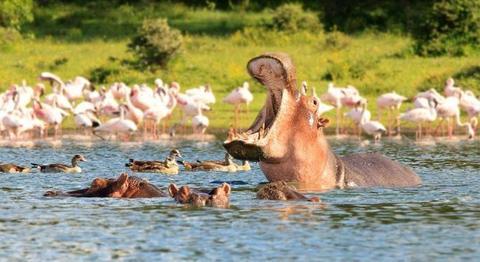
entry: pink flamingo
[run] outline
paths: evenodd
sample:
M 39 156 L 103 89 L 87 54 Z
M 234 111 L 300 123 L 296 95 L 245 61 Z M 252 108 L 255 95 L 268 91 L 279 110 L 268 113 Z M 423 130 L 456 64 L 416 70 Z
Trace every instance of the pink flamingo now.
M 248 82 L 244 82 L 242 86 L 236 88 L 229 93 L 223 100 L 223 102 L 233 105 L 235 109 L 234 110 L 234 127 L 236 128 L 238 127 L 239 111 L 240 113 L 239 107 L 240 109 L 241 104 L 245 104 L 247 108 L 247 115 L 248 113 L 248 108 L 249 104 L 253 101 L 253 95 L 250 91 Z

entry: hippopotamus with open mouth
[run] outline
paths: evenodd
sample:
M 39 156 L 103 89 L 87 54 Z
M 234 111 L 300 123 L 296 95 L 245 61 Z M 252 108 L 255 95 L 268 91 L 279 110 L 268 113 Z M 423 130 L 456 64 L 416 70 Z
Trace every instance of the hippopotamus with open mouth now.
M 165 197 L 167 194 L 154 185 L 143 179 L 133 176 L 129 176 L 125 173 L 123 173 L 117 178 L 111 178 L 107 179 L 103 178 L 95 178 L 91 183 L 90 187 L 78 190 L 66 192 L 58 191 L 47 191 L 43 196 L 60 196 L 83 197 L 102 197 L 125 198 L 142 198 Z
M 230 134 L 223 146 L 234 158 L 253 161 L 259 161 L 260 168 L 270 182 L 279 181 L 296 182 L 298 188 L 314 190 L 355 187 L 408 187 L 420 185 L 422 180 L 409 168 L 378 153 L 362 153 L 339 157 L 331 150 L 323 133 L 325 119 L 318 115 L 319 99 L 297 90 L 295 69 L 288 55 L 281 53 L 269 53 L 253 58 L 248 62 L 247 69 L 251 76 L 267 87 L 268 93 L 266 102 L 253 123 L 246 132 L 239 134 Z

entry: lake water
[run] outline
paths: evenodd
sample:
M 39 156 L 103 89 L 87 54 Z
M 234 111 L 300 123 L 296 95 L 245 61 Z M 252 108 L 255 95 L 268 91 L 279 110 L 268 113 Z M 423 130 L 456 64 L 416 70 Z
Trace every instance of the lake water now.
M 124 165 L 128 158 L 145 159 L 163 159 L 172 147 L 179 148 L 186 160 L 207 159 L 222 159 L 224 152 L 220 142 L 184 142 L 132 143 L 102 142 L 86 143 L 63 141 L 62 146 L 41 145 L 30 148 L 0 147 L 0 162 L 12 161 L 18 164 L 68 162 L 73 154 L 84 154 L 89 161 L 81 164 L 84 174 L 0 174 L 0 260 L 92 260 L 99 261 L 115 259 L 130 260 L 263 260 L 267 259 L 332 260 L 396 261 L 415 260 L 478 260 L 480 256 L 480 145 L 479 141 L 418 144 L 409 140 L 391 141 L 364 145 L 354 140 L 330 140 L 332 148 L 341 155 L 357 152 L 379 151 L 412 167 L 423 178 L 423 186 L 417 188 L 397 189 L 367 189 L 335 190 L 317 195 L 322 199 L 323 204 L 314 203 L 255 200 L 255 187 L 265 179 L 257 164 L 253 164 L 252 171 L 232 174 L 199 172 L 195 173 L 182 172 L 174 177 L 157 174 L 136 174 L 163 188 L 173 181 L 178 185 L 188 184 L 203 187 L 213 187 L 212 181 L 219 180 L 225 181 L 242 180 L 245 185 L 233 185 L 230 209 L 203 208 L 193 209 L 177 204 L 170 198 L 144 199 L 70 198 L 46 198 L 41 195 L 49 189 L 67 190 L 85 187 L 96 177 L 115 177 L 126 169 Z

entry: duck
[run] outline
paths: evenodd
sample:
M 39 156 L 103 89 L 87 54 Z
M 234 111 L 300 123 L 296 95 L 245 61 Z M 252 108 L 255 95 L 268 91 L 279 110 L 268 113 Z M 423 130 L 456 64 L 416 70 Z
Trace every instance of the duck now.
M 150 161 L 143 161 L 139 160 L 129 159 L 129 163 L 126 164 L 126 167 L 130 168 L 132 171 L 139 172 L 150 172 L 155 173 L 172 174 L 170 175 L 178 174 L 179 168 L 176 159 L 177 157 L 181 158 L 182 156 L 178 149 L 172 149 L 164 161 L 160 161 L 156 160 Z
M 225 156 L 225 160 L 223 161 L 201 161 L 197 160 L 197 163 L 193 162 L 177 161 L 179 163 L 184 166 L 185 170 L 192 171 L 213 171 L 232 172 L 236 172 L 237 170 L 237 165 L 233 162 L 233 158 L 230 154 L 226 153 Z
M 71 165 L 61 164 L 51 164 L 43 165 L 32 163 L 32 168 L 39 168 L 40 172 L 51 173 L 80 173 L 83 171 L 82 170 L 78 164 L 79 160 L 80 161 L 84 162 L 88 160 L 82 155 L 77 154 L 75 155 L 74 155 L 71 161 Z
M 30 168 L 21 166 L 15 164 L 9 163 L 5 163 L 7 164 L 0 164 L 0 172 L 3 173 L 28 173 L 30 172 Z

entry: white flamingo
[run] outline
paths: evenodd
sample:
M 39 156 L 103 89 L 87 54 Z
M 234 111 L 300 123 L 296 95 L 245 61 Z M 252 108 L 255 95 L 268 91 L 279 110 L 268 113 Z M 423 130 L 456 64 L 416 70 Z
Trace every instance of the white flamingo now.
M 436 99 L 429 102 L 429 108 L 414 108 L 404 113 L 400 114 L 399 119 L 404 120 L 411 122 L 417 123 L 416 139 L 420 139 L 422 136 L 422 123 L 431 122 L 435 121 L 437 117 L 437 112 L 435 108 L 437 105 Z M 398 133 L 400 133 L 400 130 L 398 130 Z
M 367 103 L 363 101 L 362 106 L 362 111 L 360 118 L 359 127 L 368 134 L 373 136 L 375 141 L 379 141 L 383 133 L 387 131 L 384 125 L 377 121 L 371 121 L 370 119 L 370 115 L 366 113 L 367 111 L 366 106 L 367 108 Z
M 457 87 L 454 86 L 454 82 L 453 78 L 449 77 L 446 81 L 444 89 L 444 93 L 446 97 L 448 97 L 458 95 L 463 92 L 461 88 Z
M 340 133 L 340 128 L 342 120 L 341 108 L 344 106 L 353 107 L 357 107 L 363 98 L 359 94 L 358 90 L 354 86 L 349 86 L 345 88 L 335 87 L 333 83 L 329 82 L 327 92 L 321 96 L 321 100 L 326 102 L 330 104 L 336 108 L 336 134 L 339 135 Z
M 79 99 L 83 97 L 83 90 L 89 88 L 90 88 L 91 84 L 89 80 L 84 77 L 80 76 L 76 76 L 73 80 L 70 80 L 65 83 L 64 90 L 65 96 L 71 101 Z
M 206 130 L 209 125 L 209 118 L 202 114 L 202 111 L 200 107 L 197 110 L 197 115 L 192 118 L 192 123 L 193 133 L 200 134 L 204 134 Z
M 121 82 L 115 82 L 110 88 L 109 90 L 111 91 L 115 99 L 119 100 L 125 98 L 125 96 L 130 95 L 131 89 L 125 83 Z
M 407 98 L 398 94 L 395 91 L 388 93 L 382 95 L 377 98 L 377 110 L 378 116 L 377 118 L 380 122 L 382 110 L 387 110 L 388 114 L 387 119 L 388 117 L 388 134 L 391 135 L 392 133 L 392 126 L 395 119 L 398 119 L 399 110 L 402 104 Z M 399 124 L 397 120 L 396 126 L 397 124 L 397 130 Z
M 127 134 L 127 136 L 137 131 L 137 125 L 132 121 L 128 119 L 125 119 L 125 112 L 128 108 L 124 105 L 120 105 L 120 117 L 114 118 L 111 119 L 106 122 L 95 128 L 93 129 L 97 132 L 103 132 L 117 134 Z

